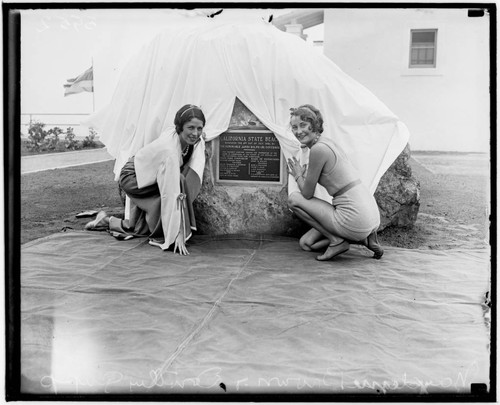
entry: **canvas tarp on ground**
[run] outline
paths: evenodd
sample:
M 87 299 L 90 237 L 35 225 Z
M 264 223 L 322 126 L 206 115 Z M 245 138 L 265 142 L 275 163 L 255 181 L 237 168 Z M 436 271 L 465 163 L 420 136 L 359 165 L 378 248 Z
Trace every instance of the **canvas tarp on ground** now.
M 281 392 L 298 394 L 313 393 L 343 394 L 424 393 L 471 393 L 471 384 L 489 384 L 489 331 L 483 312 L 484 295 L 489 289 L 489 249 L 435 251 L 388 248 L 382 260 L 374 260 L 366 249 L 356 246 L 332 262 L 317 262 L 314 258 L 317 253 L 301 251 L 296 239 L 281 237 L 244 238 L 195 236 L 189 243 L 190 256 L 181 256 L 148 246 L 146 238 L 120 241 L 98 232 L 72 232 L 58 234 L 23 245 L 21 277 L 21 367 L 24 393 L 131 393 L 211 393 L 220 394 Z
M 234 20 L 228 11 L 212 19 L 200 16 L 188 17 L 168 23 L 168 28 L 134 56 L 123 71 L 110 104 L 90 118 L 87 124 L 98 128 L 100 137 L 116 160 L 115 173 L 119 171 L 129 157 L 164 133 L 172 132 L 175 112 L 184 104 L 194 104 L 202 107 L 207 119 L 205 130 L 208 140 L 212 140 L 227 130 L 236 97 L 240 99 L 278 139 L 285 157 L 300 156 L 304 164 L 308 155 L 302 156 L 300 145 L 289 129 L 290 108 L 308 103 L 317 106 L 324 116 L 325 128 L 324 136 L 331 137 L 344 148 L 358 170 L 361 178 L 374 192 L 380 178 L 408 142 L 409 134 L 405 125 L 379 100 L 369 91 L 342 71 L 329 59 L 298 37 L 281 31 L 260 19 Z M 290 187 L 295 185 L 294 179 L 289 179 Z

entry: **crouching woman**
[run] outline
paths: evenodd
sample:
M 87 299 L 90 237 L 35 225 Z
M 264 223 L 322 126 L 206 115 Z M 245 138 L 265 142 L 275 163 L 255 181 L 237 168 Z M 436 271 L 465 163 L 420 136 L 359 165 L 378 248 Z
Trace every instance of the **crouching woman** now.
M 289 170 L 295 179 L 301 192 L 292 192 L 289 197 L 289 207 L 300 219 L 312 227 L 300 240 L 301 249 L 308 251 L 326 248 L 325 252 L 315 259 L 322 261 L 331 259 L 349 250 L 350 243 L 362 244 L 375 253 L 373 257 L 380 259 L 384 252 L 378 242 L 376 231 L 380 224 L 380 215 L 375 199 L 366 186 L 362 184 L 345 153 L 329 138 L 323 136 L 323 119 L 320 111 L 311 105 L 303 105 L 291 111 L 290 123 L 293 134 L 303 146 L 310 149 L 308 168 L 301 166 L 295 157 L 288 159 Z M 317 184 L 323 186 L 332 198 L 331 204 L 313 196 Z
M 201 178 L 193 168 L 196 164 L 201 174 L 204 166 L 204 142 L 202 135 L 206 120 L 201 108 L 193 105 L 185 105 L 177 112 L 174 121 L 176 131 L 171 134 L 163 134 L 157 139 L 139 150 L 137 154 L 129 159 L 120 172 L 119 184 L 130 200 L 130 214 L 128 220 L 106 215 L 104 211 L 99 212 L 95 220 L 85 225 L 86 230 L 99 230 L 106 229 L 118 239 L 127 239 L 137 236 L 148 236 L 150 244 L 166 250 L 173 245 L 173 251 L 183 255 L 189 254 L 185 244 L 191 235 L 191 231 L 196 229 L 192 203 L 198 194 L 201 187 Z

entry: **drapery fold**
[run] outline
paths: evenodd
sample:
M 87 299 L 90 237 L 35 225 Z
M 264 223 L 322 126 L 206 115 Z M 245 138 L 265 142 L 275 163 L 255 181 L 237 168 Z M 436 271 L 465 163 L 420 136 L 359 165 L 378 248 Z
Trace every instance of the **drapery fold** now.
M 87 120 L 86 124 L 97 127 L 102 141 L 116 160 L 115 173 L 119 171 L 128 158 L 153 141 L 163 132 L 172 131 L 175 113 L 184 104 L 191 103 L 201 107 L 207 119 L 205 130 L 207 141 L 214 139 L 228 128 L 235 99 L 239 98 L 277 138 L 285 157 L 302 156 L 307 162 L 307 150 L 304 154 L 289 127 L 289 109 L 305 103 L 315 105 L 322 112 L 325 123 L 323 136 L 330 137 L 346 151 L 359 173 L 361 180 L 374 192 L 381 177 L 407 144 L 409 137 L 408 129 L 387 107 L 368 90 L 346 74 L 330 60 L 300 38 L 281 31 L 264 21 L 230 20 L 221 14 L 220 18 L 187 17 L 180 21 L 169 24 L 168 28 L 137 54 L 123 71 L 110 104 Z M 293 190 L 294 180 L 290 178 L 289 184 Z

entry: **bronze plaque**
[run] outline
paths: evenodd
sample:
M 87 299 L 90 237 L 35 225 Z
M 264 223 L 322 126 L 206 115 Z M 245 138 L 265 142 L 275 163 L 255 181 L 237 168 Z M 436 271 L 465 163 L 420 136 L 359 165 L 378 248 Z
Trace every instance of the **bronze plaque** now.
M 278 141 L 272 132 L 268 131 L 229 131 L 219 135 L 218 172 L 218 180 L 227 181 L 232 181 L 277 182 L 281 182 L 281 150 Z

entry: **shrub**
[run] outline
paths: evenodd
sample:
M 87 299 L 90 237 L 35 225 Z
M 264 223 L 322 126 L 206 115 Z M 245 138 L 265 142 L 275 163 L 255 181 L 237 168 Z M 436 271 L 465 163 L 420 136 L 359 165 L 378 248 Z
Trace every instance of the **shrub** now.
M 43 148 L 47 134 L 47 131 L 44 130 L 45 124 L 37 121 L 34 121 L 30 123 L 28 130 L 28 134 L 27 149 L 34 151 L 38 151 L 43 150 Z
M 80 142 L 76 140 L 75 139 L 75 134 L 72 127 L 68 127 L 66 130 L 65 140 L 66 148 L 72 150 L 76 150 L 81 148 Z
M 97 145 L 95 139 L 97 133 L 93 128 L 89 128 L 89 133 L 82 142 L 83 147 L 96 147 Z
M 52 128 L 48 130 L 44 130 L 45 124 L 37 121 L 33 121 L 29 126 L 28 131 L 29 134 L 28 139 L 26 146 L 27 146 L 28 150 L 37 152 L 44 151 L 53 151 L 57 149 L 60 145 L 60 141 L 59 137 L 63 132 L 61 128 L 57 127 Z
M 77 141 L 75 138 L 76 136 L 72 127 L 68 127 L 65 133 L 61 128 L 57 127 L 46 130 L 44 128 L 46 124 L 38 121 L 33 121 L 29 123 L 28 132 L 28 138 L 26 142 L 26 148 L 32 152 L 37 152 L 56 151 L 60 152 L 66 150 L 77 150 L 83 148 L 95 148 L 99 146 L 96 140 L 97 132 L 92 128 L 89 129 L 89 135 L 82 141 Z M 61 134 L 65 134 L 64 140 L 59 139 Z
M 59 145 L 59 135 L 63 132 L 60 127 L 55 127 L 51 129 L 49 129 L 46 133 L 46 135 L 43 141 L 43 145 L 44 149 L 51 151 L 53 151 L 57 149 Z

